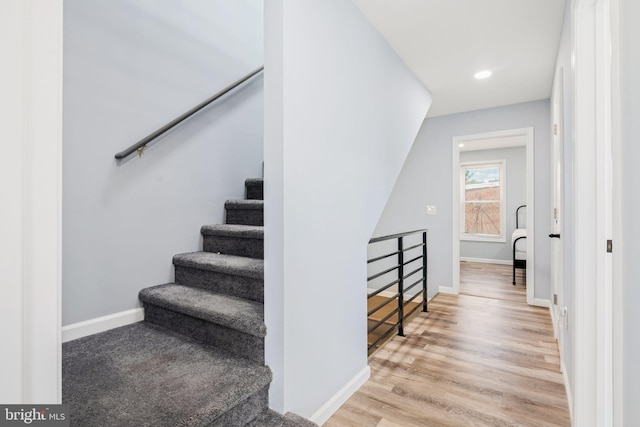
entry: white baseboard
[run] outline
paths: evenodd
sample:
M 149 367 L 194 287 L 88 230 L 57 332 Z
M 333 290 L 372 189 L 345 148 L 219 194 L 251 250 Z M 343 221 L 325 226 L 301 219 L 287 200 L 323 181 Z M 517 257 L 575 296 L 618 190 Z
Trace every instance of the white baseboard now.
M 89 320 L 65 326 L 62 329 L 62 342 L 66 342 L 98 333 L 144 320 L 144 313 L 143 308 L 137 308 Z
M 550 305 L 550 300 L 535 298 L 534 297 L 532 304 L 530 305 L 541 307 L 549 308 L 551 304 Z
M 353 395 L 370 377 L 370 367 L 366 366 L 357 374 L 341 389 L 316 411 L 309 419 L 317 424 L 321 426 L 323 424 Z
M 554 338 L 557 340 L 558 338 L 557 321 L 555 313 L 555 310 L 554 310 L 552 305 L 550 303 L 549 307 L 550 315 L 552 322 L 554 334 Z M 560 345 L 559 341 L 558 344 L 559 345 Z
M 569 411 L 570 415 L 571 425 L 573 425 L 574 416 L 572 394 L 571 385 L 568 378 L 565 364 L 563 360 L 561 360 L 561 369 L 563 376 L 565 387 L 566 395 L 568 403 Z
M 460 261 L 474 262 L 481 263 L 496 264 L 507 265 L 511 265 L 513 264 L 512 260 L 502 260 L 488 259 L 480 258 L 464 257 L 460 257 Z
M 439 293 L 448 294 L 457 294 L 459 293 L 455 291 L 453 287 L 448 287 L 440 286 L 438 289 Z

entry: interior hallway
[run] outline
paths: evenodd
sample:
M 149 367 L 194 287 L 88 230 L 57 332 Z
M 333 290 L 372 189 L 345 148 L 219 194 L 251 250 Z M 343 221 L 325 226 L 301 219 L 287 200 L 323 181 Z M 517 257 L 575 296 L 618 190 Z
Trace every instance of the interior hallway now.
M 395 337 L 370 358 L 371 378 L 323 425 L 328 427 L 349 426 L 404 427 L 417 426 L 570 426 L 566 395 L 559 363 L 559 356 L 548 308 L 527 306 L 522 272 L 518 271 L 518 285 L 511 285 L 511 266 L 461 262 L 461 295 L 438 294 L 429 305 L 429 313 L 419 313 L 413 321 L 405 327 L 406 337 Z

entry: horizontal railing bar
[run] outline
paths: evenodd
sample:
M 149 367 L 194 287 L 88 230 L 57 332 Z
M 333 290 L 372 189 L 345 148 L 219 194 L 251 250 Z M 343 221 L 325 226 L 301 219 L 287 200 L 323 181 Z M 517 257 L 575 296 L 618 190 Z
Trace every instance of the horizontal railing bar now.
M 428 231 L 427 229 L 420 229 L 418 230 L 417 230 L 401 233 L 391 235 L 376 237 L 370 239 L 369 243 L 374 243 L 378 242 L 392 239 L 406 236 L 418 233 L 420 233 Z
M 371 344 L 368 347 L 368 351 L 369 351 L 379 343 L 380 341 L 385 339 L 399 328 L 399 324 L 397 324 L 393 326 L 387 331 L 379 337 Z
M 408 247 L 404 249 L 404 252 L 406 252 L 412 249 L 416 249 L 415 248 L 426 246 L 422 243 L 418 243 L 420 244 L 417 244 L 413 246 Z
M 394 285 L 398 284 L 399 283 L 399 279 L 397 279 L 373 292 L 367 296 L 368 299 L 379 294 L 381 292 L 389 288 Z
M 394 296 L 390 297 L 384 302 L 378 306 L 367 313 L 367 316 L 369 316 L 379 310 L 383 307 L 392 302 L 399 296 L 399 293 L 396 293 Z
M 168 131 L 195 114 L 210 104 L 228 93 L 253 77 L 263 71 L 264 67 L 262 66 L 231 84 L 220 91 L 199 104 L 162 127 L 121 152 L 115 154 L 115 157 L 118 161 L 127 157 L 145 146 L 150 142 Z
M 423 280 L 422 276 L 420 279 L 419 279 L 415 282 L 409 286 L 404 289 L 405 292 L 411 289 L 419 284 L 422 284 Z
M 414 270 L 410 273 L 404 276 L 403 275 L 403 280 L 409 277 L 419 271 L 422 271 L 423 269 L 422 265 L 421 267 L 418 268 Z
M 386 316 L 381 320 L 377 322 L 374 326 L 368 329 L 368 333 L 370 333 L 372 332 L 394 315 L 398 313 L 399 309 L 400 308 L 397 308 Z M 396 324 L 399 324 L 397 321 Z
M 383 275 L 393 271 L 399 268 L 399 264 L 395 266 L 390 268 L 374 275 L 367 278 L 367 281 L 370 281 Z
M 408 299 L 404 302 L 404 306 L 408 305 L 410 303 L 416 298 L 419 296 L 421 296 L 421 293 L 416 293 L 416 294 L 412 296 L 412 297 Z
M 407 318 L 412 315 L 416 311 L 421 308 L 421 304 L 418 304 L 417 306 L 410 310 L 408 314 L 406 314 L 405 318 Z M 418 295 L 417 293 L 416 295 Z
M 404 263 L 403 265 L 405 265 L 405 266 L 415 261 L 423 258 L 423 255 L 422 254 Z
M 394 252 L 381 256 L 368 260 L 367 263 L 375 262 L 381 260 L 398 254 L 400 252 L 398 251 Z

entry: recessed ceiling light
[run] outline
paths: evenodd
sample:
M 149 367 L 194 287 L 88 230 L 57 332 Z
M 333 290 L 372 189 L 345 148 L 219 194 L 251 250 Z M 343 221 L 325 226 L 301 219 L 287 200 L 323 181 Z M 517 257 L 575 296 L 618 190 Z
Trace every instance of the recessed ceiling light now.
M 484 79 L 490 77 L 492 74 L 492 72 L 488 70 L 482 70 L 484 71 L 480 71 L 474 74 L 474 77 L 477 79 Z

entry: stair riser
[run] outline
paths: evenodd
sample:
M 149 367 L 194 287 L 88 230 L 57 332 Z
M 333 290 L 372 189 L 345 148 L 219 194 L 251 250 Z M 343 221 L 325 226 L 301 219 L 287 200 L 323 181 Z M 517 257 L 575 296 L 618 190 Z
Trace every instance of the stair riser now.
M 246 186 L 246 199 L 251 200 L 263 200 L 263 186 L 261 185 L 249 185 L 251 186 Z
M 260 259 L 264 259 L 264 239 L 239 238 L 220 236 L 203 236 L 203 251 L 208 252 L 219 253 Z
M 264 338 L 257 337 L 226 327 L 170 310 L 148 303 L 144 303 L 145 321 L 150 322 L 191 338 L 204 344 L 213 346 L 264 365 Z
M 261 411 L 266 409 L 268 406 L 268 386 L 258 392 L 250 396 L 245 400 L 241 402 L 214 421 L 206 427 L 218 427 L 241 426 L 245 425 L 259 415 Z
M 226 214 L 226 223 L 229 224 L 254 225 L 260 226 L 264 226 L 264 214 L 262 209 L 227 209 Z
M 183 285 L 201 288 L 224 294 L 259 302 L 264 302 L 264 280 L 245 277 L 187 267 L 175 266 L 175 282 Z

